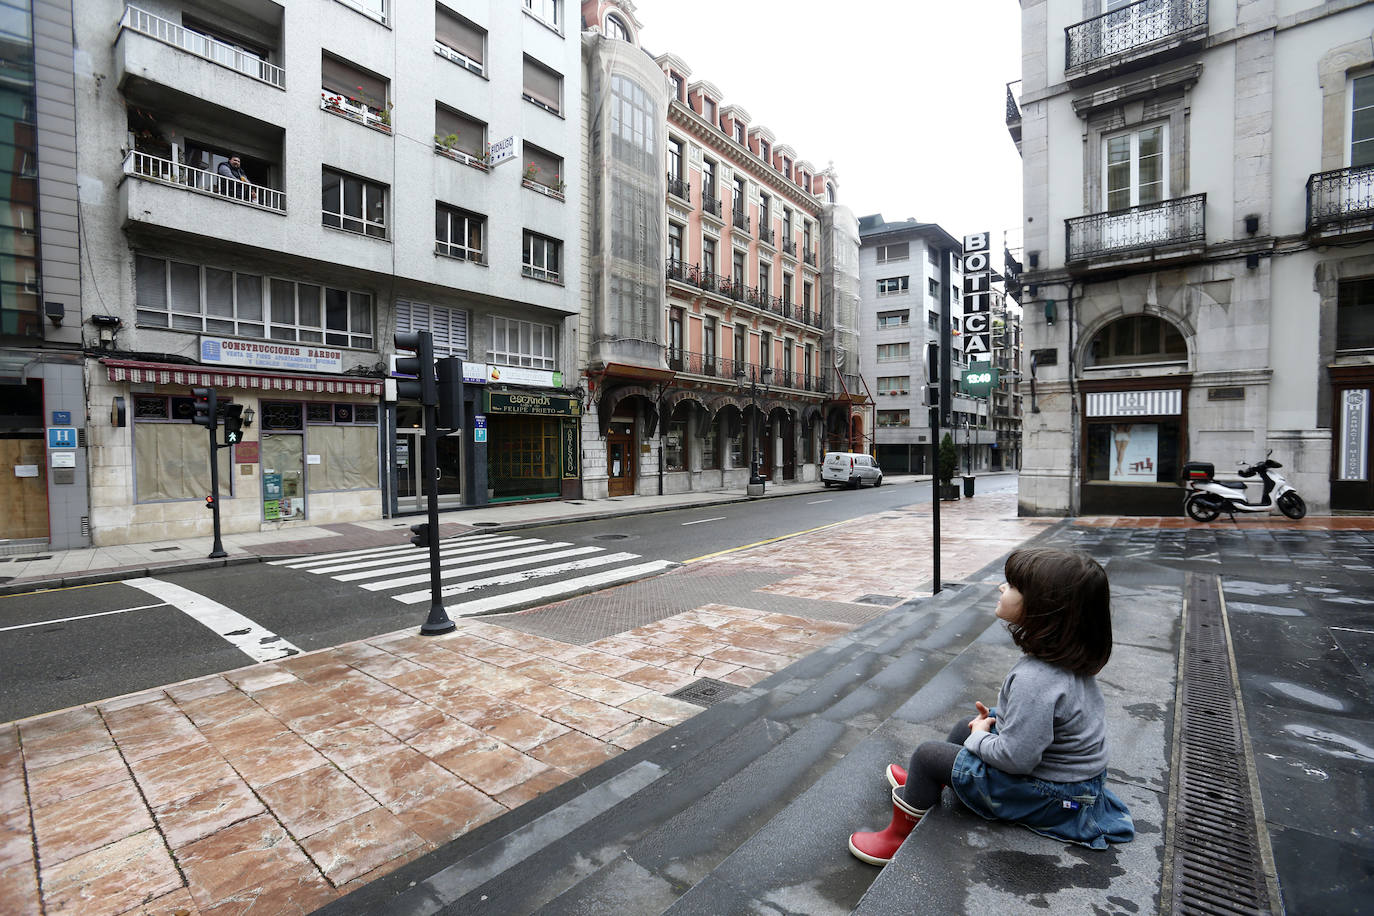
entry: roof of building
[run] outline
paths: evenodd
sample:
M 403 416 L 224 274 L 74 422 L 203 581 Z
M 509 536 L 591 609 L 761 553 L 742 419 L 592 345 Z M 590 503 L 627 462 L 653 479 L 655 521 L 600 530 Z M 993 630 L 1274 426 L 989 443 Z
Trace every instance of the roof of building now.
M 858 217 L 861 246 L 875 240 L 881 236 L 917 235 L 930 239 L 941 246 L 955 249 L 957 253 L 962 253 L 962 243 L 937 223 L 922 223 L 913 218 L 898 222 L 886 222 L 880 213 Z

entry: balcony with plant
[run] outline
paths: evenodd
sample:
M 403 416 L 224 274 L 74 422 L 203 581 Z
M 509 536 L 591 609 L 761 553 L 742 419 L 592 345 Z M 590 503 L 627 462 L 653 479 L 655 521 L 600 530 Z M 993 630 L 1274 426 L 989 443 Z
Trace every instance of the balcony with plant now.
M 535 163 L 527 161 L 522 172 L 522 186 L 561 201 L 565 199 L 564 193 L 565 185 L 560 173 L 551 173 Z
M 356 98 L 321 90 L 321 109 L 327 112 L 356 122 L 386 134 L 392 134 L 391 116 L 392 107 L 389 103 L 383 108 L 374 107 Z

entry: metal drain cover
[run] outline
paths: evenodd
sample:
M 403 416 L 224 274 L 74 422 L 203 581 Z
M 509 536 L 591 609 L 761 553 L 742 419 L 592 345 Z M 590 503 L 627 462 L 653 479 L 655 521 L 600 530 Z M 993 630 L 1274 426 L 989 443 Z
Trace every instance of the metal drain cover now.
M 617 540 L 626 539 L 630 536 L 626 534 L 603 534 L 594 536 L 593 539 L 598 540 Z
M 905 599 L 899 597 L 873 594 L 868 594 L 855 599 L 855 603 L 860 603 L 884 606 L 896 605 Z
M 711 706 L 734 695 L 744 689 L 739 686 L 707 678 L 702 678 L 666 696 L 705 707 Z
M 500 525 L 502 523 L 496 522 L 472 522 L 473 527 L 495 527 Z

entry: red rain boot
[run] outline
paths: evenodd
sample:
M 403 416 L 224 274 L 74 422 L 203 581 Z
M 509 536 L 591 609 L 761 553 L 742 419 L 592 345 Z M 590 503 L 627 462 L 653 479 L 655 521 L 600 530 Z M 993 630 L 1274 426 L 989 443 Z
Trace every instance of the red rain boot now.
M 893 819 L 886 829 L 878 832 L 856 832 L 849 837 L 849 849 L 854 856 L 868 863 L 881 866 L 889 862 L 903 842 L 927 812 L 910 806 L 899 797 L 899 789 L 894 788 L 892 793 L 893 803 Z
M 889 764 L 886 770 L 886 774 L 888 782 L 894 788 L 900 787 L 905 785 L 907 778 L 907 771 L 903 768 L 894 764 Z

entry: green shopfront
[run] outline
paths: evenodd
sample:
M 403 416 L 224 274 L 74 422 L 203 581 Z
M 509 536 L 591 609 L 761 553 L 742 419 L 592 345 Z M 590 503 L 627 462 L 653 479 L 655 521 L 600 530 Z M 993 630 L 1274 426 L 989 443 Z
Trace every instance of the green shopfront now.
M 484 421 L 487 440 L 487 483 L 492 502 L 534 499 L 579 498 L 581 470 L 579 428 L 581 405 L 577 398 L 559 394 L 489 389 L 483 392 Z

